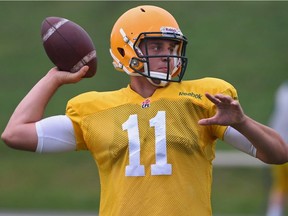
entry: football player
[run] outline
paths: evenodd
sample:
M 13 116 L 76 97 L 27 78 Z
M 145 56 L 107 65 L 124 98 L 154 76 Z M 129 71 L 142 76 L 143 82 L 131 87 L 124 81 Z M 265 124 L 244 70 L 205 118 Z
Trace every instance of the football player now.
M 211 204 L 212 162 L 215 156 L 215 141 L 221 139 L 246 153 L 267 163 L 285 163 L 288 159 L 288 150 L 282 139 L 274 130 L 259 123 L 245 115 L 237 98 L 237 92 L 231 84 L 220 79 L 208 78 L 186 81 L 182 81 L 188 62 L 186 55 L 187 39 L 181 31 L 175 18 L 167 11 L 156 6 L 144 5 L 129 9 L 117 20 L 112 30 L 110 52 L 116 69 L 131 76 L 129 86 L 115 91 L 84 93 L 68 101 L 65 115 L 54 116 L 42 119 L 47 104 L 57 89 L 64 84 L 79 82 L 88 69 L 86 65 L 76 73 L 60 73 L 56 68 L 52 68 L 34 87 L 18 105 L 1 137 L 10 147 L 42 153 L 84 150 L 91 151 L 98 167 L 101 185 L 100 215 L 135 215 L 140 216 L 179 215 L 212 216 Z

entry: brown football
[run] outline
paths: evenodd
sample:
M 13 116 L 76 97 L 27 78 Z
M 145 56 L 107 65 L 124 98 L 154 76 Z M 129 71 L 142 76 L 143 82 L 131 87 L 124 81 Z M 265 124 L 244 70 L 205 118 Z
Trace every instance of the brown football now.
M 57 66 L 59 70 L 72 72 L 72 73 L 76 72 L 85 65 L 89 65 L 89 70 L 84 77 L 91 77 L 95 75 L 97 68 L 97 59 L 96 50 L 93 42 L 89 35 L 82 27 L 75 23 L 67 19 L 59 17 L 48 17 L 43 20 L 41 27 L 41 33 L 43 45 L 46 53 L 50 60 Z

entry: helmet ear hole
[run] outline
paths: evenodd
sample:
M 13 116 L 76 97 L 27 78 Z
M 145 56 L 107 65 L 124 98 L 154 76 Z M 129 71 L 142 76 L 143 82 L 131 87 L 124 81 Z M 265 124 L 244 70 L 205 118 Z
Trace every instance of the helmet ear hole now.
M 122 48 L 118 47 L 117 49 L 121 56 L 124 57 L 125 55 L 125 50 Z

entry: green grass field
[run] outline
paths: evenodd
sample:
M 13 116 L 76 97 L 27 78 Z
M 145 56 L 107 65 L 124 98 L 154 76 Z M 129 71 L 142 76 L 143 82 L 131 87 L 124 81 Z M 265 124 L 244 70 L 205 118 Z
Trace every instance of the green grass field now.
M 287 79 L 288 69 L 288 2 L 275 2 L 271 1 L 257 2 L 232 2 L 226 1 L 222 2 L 212 1 L 208 2 L 170 1 L 150 2 L 146 0 L 143 4 L 152 4 L 162 6 L 171 12 L 178 21 L 183 32 L 189 39 L 188 51 L 189 63 L 185 79 L 194 79 L 207 76 L 223 78 L 233 84 L 237 89 L 243 108 L 248 115 L 263 123 L 267 123 L 273 108 L 273 97 L 277 87 L 283 80 Z M 15 107 L 35 83 L 53 66 L 47 57 L 41 44 L 40 28 L 42 20 L 48 16 L 59 16 L 68 18 L 84 27 L 91 36 L 96 46 L 99 64 L 96 76 L 74 85 L 65 86 L 58 91 L 47 108 L 46 116 L 65 113 L 66 100 L 82 92 L 93 90 L 101 91 L 115 89 L 126 86 L 128 81 L 128 76 L 114 71 L 109 54 L 109 39 L 111 28 L 118 17 L 126 10 L 141 3 L 136 1 L 97 1 L 69 2 L 65 1 L 37 2 L 0 2 L 1 25 L 0 44 L 0 60 L 1 64 L 0 81 L 0 99 L 1 103 L 0 122 L 0 132 L 4 128 Z M 88 152 L 78 152 L 66 154 L 40 155 L 12 150 L 5 146 L 1 140 L 0 151 L 0 211 L 7 209 L 66 210 L 97 211 L 99 199 L 99 183 L 97 170 L 91 157 Z M 212 199 L 214 212 L 218 214 L 231 214 L 235 213 L 263 215 L 265 211 L 270 180 L 268 168 L 215 168 Z M 223 143 L 219 143 L 218 149 L 228 149 Z

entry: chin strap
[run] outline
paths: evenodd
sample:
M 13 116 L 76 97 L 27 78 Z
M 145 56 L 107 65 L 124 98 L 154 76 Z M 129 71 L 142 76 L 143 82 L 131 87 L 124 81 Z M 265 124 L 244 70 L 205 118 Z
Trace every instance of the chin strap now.
M 166 74 L 159 72 L 154 71 L 150 71 L 150 77 L 146 77 L 150 83 L 154 85 L 155 86 L 159 87 L 163 87 L 167 85 L 168 85 L 169 82 L 165 80 L 158 80 L 161 79 L 165 79 L 167 78 L 167 74 Z M 169 80 L 171 76 L 169 74 Z M 147 73 L 146 71 L 145 75 Z M 156 79 L 153 79 L 154 78 Z M 158 78 L 160 79 L 157 79 Z

